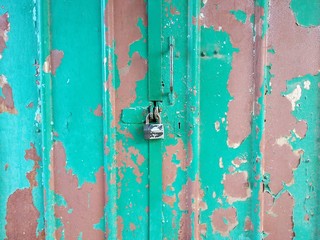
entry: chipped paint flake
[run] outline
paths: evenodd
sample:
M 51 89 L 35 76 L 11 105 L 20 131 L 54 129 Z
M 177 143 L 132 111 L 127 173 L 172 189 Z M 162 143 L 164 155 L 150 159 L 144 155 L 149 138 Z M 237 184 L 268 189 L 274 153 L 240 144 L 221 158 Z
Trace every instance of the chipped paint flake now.
M 247 163 L 247 161 L 248 160 L 244 159 L 237 158 L 233 160 L 232 163 L 234 166 L 238 168 L 243 164 Z
M 192 225 L 195 226 L 196 231 L 200 231 L 201 230 L 197 227 L 199 223 L 199 218 L 200 212 L 205 210 L 208 208 L 206 203 L 202 200 L 204 196 L 204 192 L 201 188 L 199 177 L 197 176 L 194 182 L 189 179 L 185 185 L 183 185 L 182 190 L 178 193 L 179 203 L 178 205 L 181 211 L 185 211 L 187 212 L 181 216 L 180 222 L 179 239 L 190 239 L 192 235 Z M 192 219 L 190 214 L 194 213 L 194 223 L 191 222 Z M 195 235 L 199 234 L 196 232 Z
M 224 168 L 223 162 L 223 158 L 221 156 L 219 159 L 219 166 L 221 169 Z
M 167 204 L 172 208 L 173 208 L 173 206 L 176 201 L 176 196 L 173 196 L 163 195 L 163 202 Z
M 304 81 L 304 89 L 309 90 L 310 90 L 310 88 L 311 82 L 309 80 L 305 80 L 307 81 Z
M 221 122 L 217 121 L 215 123 L 215 129 L 218 133 L 220 130 L 220 123 Z
M 94 115 L 100 117 L 101 117 L 103 113 L 102 112 L 102 108 L 101 104 L 98 104 L 97 108 L 94 110 Z
M 0 96 L 0 114 L 6 112 L 12 114 L 17 114 L 17 109 L 16 111 L 13 98 L 12 89 L 10 85 L 9 86 L 7 79 L 4 75 L 0 75 L 0 87 L 2 91 L 2 95 L 4 96 Z
M 289 145 L 288 138 L 289 137 L 281 137 L 277 139 L 276 140 L 276 144 L 280 145 L 278 146 Z
M 166 145 L 166 150 L 164 154 L 163 155 L 163 187 L 164 191 L 165 189 L 173 184 L 176 178 L 178 168 L 180 167 L 183 171 L 186 171 L 188 166 L 190 165 L 190 160 L 187 156 L 187 151 L 184 144 L 181 139 L 178 139 L 177 143 L 175 145 L 167 146 Z M 174 160 L 178 161 L 178 164 L 174 164 Z M 192 147 L 188 144 L 188 148 Z
M 143 174 L 140 169 L 139 166 L 145 161 L 145 157 L 141 155 L 137 149 L 133 147 L 129 147 L 127 150 L 124 145 L 122 140 L 121 140 L 116 143 L 117 155 L 116 157 L 117 161 L 117 166 L 120 174 L 122 175 L 122 171 L 126 168 L 131 168 L 133 169 L 133 173 L 136 177 L 136 179 L 137 183 L 141 183 L 142 179 L 141 178 Z
M 252 231 L 254 229 L 252 221 L 251 221 L 250 217 L 247 216 L 245 220 L 245 226 L 244 230 L 247 231 Z
M 296 102 L 300 100 L 302 94 L 302 90 L 300 86 L 301 85 L 297 85 L 297 86 L 293 91 L 293 92 L 284 96 L 291 102 L 292 110 L 293 111 L 294 111 L 296 106 Z
M 59 50 L 52 50 L 51 52 L 50 50 L 50 55 L 47 57 L 43 65 L 43 71 L 46 73 L 51 73 L 54 75 L 56 75 L 56 71 L 59 66 L 60 66 L 62 59 L 64 56 L 64 52 Z

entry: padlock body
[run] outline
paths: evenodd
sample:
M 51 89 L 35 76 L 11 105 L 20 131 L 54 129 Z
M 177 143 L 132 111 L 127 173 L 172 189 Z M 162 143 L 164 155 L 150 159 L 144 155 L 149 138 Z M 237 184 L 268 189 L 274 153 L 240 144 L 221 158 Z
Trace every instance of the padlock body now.
M 145 139 L 150 140 L 159 139 L 163 139 L 164 137 L 164 128 L 163 124 L 152 123 L 150 124 L 145 124 L 144 127 L 144 135 Z

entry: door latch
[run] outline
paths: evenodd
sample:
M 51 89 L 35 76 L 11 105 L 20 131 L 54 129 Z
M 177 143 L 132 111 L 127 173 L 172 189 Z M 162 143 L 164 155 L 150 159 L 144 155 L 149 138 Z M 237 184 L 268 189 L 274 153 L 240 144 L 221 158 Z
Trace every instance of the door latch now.
M 150 140 L 163 139 L 164 137 L 164 127 L 162 123 L 160 114 L 158 110 L 158 107 L 156 107 L 153 113 L 149 113 L 146 117 L 146 122 L 144 126 L 144 137 L 146 140 Z

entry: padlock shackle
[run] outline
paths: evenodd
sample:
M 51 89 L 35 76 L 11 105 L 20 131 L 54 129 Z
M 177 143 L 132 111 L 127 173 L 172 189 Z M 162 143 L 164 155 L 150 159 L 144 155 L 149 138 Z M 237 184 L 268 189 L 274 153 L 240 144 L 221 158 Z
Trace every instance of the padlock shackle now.
M 158 119 L 158 123 L 161 124 L 162 122 L 161 117 L 159 113 L 156 113 L 155 116 L 154 120 L 155 118 L 156 122 Z M 150 119 L 151 113 L 148 113 L 146 117 L 146 124 L 149 124 L 150 123 Z

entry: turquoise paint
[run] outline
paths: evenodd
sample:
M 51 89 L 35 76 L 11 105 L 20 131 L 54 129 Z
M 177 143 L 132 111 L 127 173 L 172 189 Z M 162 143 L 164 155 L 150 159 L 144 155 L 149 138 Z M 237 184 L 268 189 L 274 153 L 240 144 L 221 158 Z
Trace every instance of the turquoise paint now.
M 123 83 L 116 64 L 115 41 L 110 46 L 106 46 L 104 19 L 105 1 L 89 4 L 84 2 L 60 1 L 51 2 L 51 8 L 44 2 L 37 6 L 35 24 L 33 13 L 34 2 L 24 0 L 18 4 L 5 1 L 6 7 L 0 14 L 9 11 L 11 27 L 8 44 L 0 61 L 0 74 L 6 75 L 12 88 L 18 115 L 0 114 L 0 136 L 5 140 L 0 140 L 0 185 L 1 191 L 0 202 L 4 207 L 9 196 L 17 190 L 30 187 L 25 175 L 33 168 L 33 162 L 24 160 L 25 150 L 30 148 L 30 142 L 34 143 L 43 159 L 37 172 L 38 186 L 32 191 L 34 203 L 40 213 L 37 232 L 44 230 L 46 221 L 47 239 L 53 239 L 53 232 L 62 226 L 62 240 L 66 237 L 62 220 L 55 217 L 53 205 L 68 206 L 68 214 L 74 213 L 64 198 L 50 190 L 49 182 L 52 175 L 49 168 L 51 141 L 58 140 L 63 142 L 67 155 L 67 167 L 79 180 L 79 187 L 88 182 L 94 183 L 97 170 L 103 166 L 106 172 L 108 202 L 104 208 L 104 216 L 92 226 L 104 232 L 107 223 L 110 239 L 117 239 L 117 218 L 121 217 L 123 221 L 122 239 L 147 239 L 149 232 L 147 209 L 149 205 L 148 162 L 156 159 L 149 155 L 148 143 L 143 139 L 142 131 L 145 108 L 149 106 L 147 73 L 143 79 L 138 79 L 135 91 L 137 98 L 123 111 L 121 120 L 116 127 L 111 124 L 114 119 L 113 112 L 118 105 L 112 105 L 112 92 L 103 90 L 104 82 L 118 90 Z M 161 69 L 163 84 L 162 116 L 167 135 L 160 149 L 155 153 L 157 160 L 166 153 L 166 148 L 180 143 L 189 157 L 188 143 L 192 144 L 193 160 L 186 169 L 182 169 L 177 153 L 173 154 L 172 161 L 177 167 L 175 181 L 162 192 L 166 195 L 177 199 L 173 204 L 162 203 L 161 234 L 168 239 L 179 238 L 180 222 L 185 214 L 190 218 L 192 239 L 197 236 L 196 212 L 190 213 L 179 206 L 186 199 L 179 199 L 179 195 L 188 180 L 193 183 L 199 178 L 208 210 L 199 209 L 200 223 L 207 225 L 207 234 L 201 238 L 226 239 L 211 228 L 210 216 L 215 209 L 233 207 L 237 209 L 238 226 L 229 234 L 231 239 L 261 239 L 267 235 L 259 232 L 260 218 L 259 194 L 261 181 L 267 190 L 270 179 L 267 173 L 257 181 L 255 177 L 260 174 L 262 154 L 260 146 L 264 131 L 265 93 L 270 93 L 271 65 L 264 66 L 265 73 L 258 101 L 261 107 L 259 115 L 252 117 L 252 132 L 237 149 L 230 149 L 227 145 L 227 123 L 222 121 L 228 109 L 228 104 L 232 99 L 226 88 L 232 66 L 233 54 L 241 50 L 233 48 L 228 33 L 198 27 L 197 18 L 200 3 L 189 0 L 188 4 L 180 1 L 164 2 L 162 8 L 176 7 L 181 15 L 174 15 L 170 13 L 161 19 L 163 26 L 167 26 L 162 33 L 161 46 L 163 51 Z M 319 76 L 307 75 L 288 81 L 288 93 L 305 80 L 312 82 L 310 90 L 302 89 L 302 96 L 294 113 L 298 120 L 305 120 L 308 124 L 307 136 L 300 140 L 293 133 L 289 140 L 294 149 L 303 148 L 305 152 L 298 169 L 294 171 L 296 184 L 284 188 L 275 198 L 288 191 L 295 197 L 294 228 L 297 240 L 312 232 L 315 239 L 318 233 L 319 213 L 316 187 L 318 180 L 316 163 L 319 141 L 317 136 L 319 121 L 318 90 Z M 223 194 L 222 177 L 235 157 L 245 158 L 249 161 L 240 167 L 238 171 L 248 171 L 251 191 L 251 198 L 229 204 Z M 36 83 L 34 59 L 43 64 L 50 49 L 60 49 L 65 54 L 55 76 L 43 73 L 40 78 L 44 85 L 40 90 Z M 137 154 L 128 150 L 132 147 L 146 159 L 138 168 L 142 174 L 140 183 L 136 181 L 137 177 L 133 168 L 125 165 L 119 167 L 115 166 L 115 156 L 122 151 L 114 145 L 121 140 L 124 150 L 134 164 L 138 162 Z M 142 37 L 129 46 L 128 57 L 136 53 L 147 61 L 147 27 L 140 17 L 135 25 L 139 28 Z M 173 35 L 176 39 L 174 101 L 170 103 L 169 88 L 169 71 L 168 38 Z M 0 238 L 5 238 L 5 224 L 6 208 L 0 208 Z M 41 108 L 43 119 L 42 126 L 33 119 L 38 109 L 39 90 L 43 100 Z M 250 216 L 254 226 L 254 231 L 243 232 L 245 216 Z M 102 104 L 103 117 L 97 117 L 92 113 L 98 104 Z M 263 16 L 264 35 L 268 30 L 268 13 Z M 216 132 L 214 128 L 215 121 L 220 121 L 220 131 Z M 257 1 L 257 5 L 266 8 L 266 1 Z M 51 138 L 52 127 L 60 136 Z M 304 213 L 311 215 L 309 223 L 304 220 Z M 35 106 L 29 110 L 25 107 L 32 101 Z M 224 167 L 220 168 L 219 159 L 222 155 Z M 277 57 L 273 48 L 265 50 Z M 26 42 L 18 33 L 25 31 Z M 103 147 L 108 147 L 109 153 L 103 154 Z M 3 165 L 9 161 L 9 167 L 6 172 Z M 133 138 L 123 135 L 123 131 L 130 133 Z M 131 224 L 135 224 L 136 230 L 130 231 Z M 138 118 L 133 109 L 140 109 Z M 52 22 L 47 24 L 49 11 Z M 46 188 L 46 202 L 42 197 Z M 51 25 L 51 35 L 46 28 Z M 133 66 L 130 59 L 127 66 Z M 216 201 L 221 197 L 221 205 Z M 253 14 L 250 19 L 254 25 Z M 79 233 L 80 239 L 85 233 Z M 109 62 L 114 68 L 108 67 Z M 217 195 L 214 199 L 213 192 Z
M 139 18 L 137 25 L 138 29 L 139 28 L 142 35 L 142 38 L 139 40 L 135 42 L 130 45 L 129 56 L 131 59 L 134 52 L 138 52 L 141 57 L 145 59 L 147 59 L 148 58 L 146 49 L 145 47 L 147 39 L 147 30 L 146 23 L 143 22 L 142 18 Z
M 51 29 L 52 35 L 52 49 L 57 49 L 64 52 L 64 56 L 61 64 L 52 80 L 53 84 L 53 127 L 59 136 L 55 138 L 63 143 L 66 150 L 67 160 L 67 170 L 71 169 L 77 177 L 79 181 L 79 187 L 85 182 L 94 182 L 96 173 L 103 164 L 103 158 L 102 117 L 95 116 L 93 112 L 102 101 L 101 82 L 101 53 L 100 38 L 101 34 L 98 30 L 100 26 L 100 15 L 92 13 L 100 12 L 100 4 L 88 4 L 84 1 L 56 1 L 51 3 L 52 25 Z M 89 27 L 83 28 L 83 22 L 88 26 L 96 26 L 92 29 Z M 81 33 L 81 35 L 74 35 L 75 32 Z M 73 11 L 78 8 L 81 11 Z M 62 10 L 65 14 L 59 14 Z
M 94 229 L 101 230 L 101 231 L 105 231 L 105 219 L 106 218 L 102 217 L 99 222 L 100 223 L 98 223 L 94 225 Z
M 200 38 L 198 26 L 193 24 L 197 21 L 200 10 L 200 2 L 188 1 L 188 3 L 181 1 L 172 1 L 171 3 L 167 2 L 162 5 L 165 10 L 162 25 L 164 26 L 162 48 L 163 53 L 162 66 L 162 74 L 164 98 L 163 105 L 163 120 L 166 127 L 166 136 L 164 141 L 163 156 L 165 155 L 167 147 L 174 148 L 179 142 L 179 151 L 185 151 L 187 159 L 193 153 L 193 160 L 186 169 L 182 169 L 181 162 L 183 159 L 178 160 L 177 152 L 172 155 L 172 163 L 178 163 L 174 172 L 175 179 L 171 186 L 167 186 L 163 192 L 163 196 L 170 196 L 176 199 L 172 205 L 163 202 L 163 238 L 172 239 L 179 239 L 179 229 L 185 226 L 181 225 L 181 218 L 186 215 L 190 220 L 190 231 L 194 234 L 194 228 L 198 226 L 193 224 L 195 218 L 194 213 L 181 209 L 180 203 L 185 199 L 179 199 L 179 194 L 185 186 L 187 181 L 194 182 L 199 171 L 199 158 L 197 145 L 198 139 L 199 116 L 198 99 L 199 95 L 193 91 L 199 91 L 199 40 Z M 169 40 L 172 36 L 175 40 L 174 55 L 174 84 L 173 89 L 174 95 L 173 102 L 170 92 L 170 63 Z M 179 15 L 173 15 L 170 9 L 174 9 L 179 12 Z M 188 143 L 192 144 L 192 149 L 188 150 Z
M 52 131 L 53 133 L 52 124 L 53 120 L 52 105 L 52 79 L 50 74 L 44 73 L 43 66 L 50 53 L 51 47 L 50 29 L 46 26 L 50 26 L 50 20 L 47 15 L 50 11 L 50 7 L 48 2 L 43 1 L 38 3 L 37 8 L 38 13 L 37 24 L 39 30 L 37 34 L 37 40 L 39 55 L 39 79 L 40 85 L 41 113 L 41 144 L 43 149 L 41 155 L 43 163 L 43 173 L 44 207 L 45 232 L 48 239 L 54 239 L 54 232 L 58 221 L 54 215 L 54 207 L 55 201 L 54 192 L 50 188 L 50 180 L 51 176 L 50 165 L 50 150 L 52 146 Z
M 131 167 L 125 166 L 116 168 L 111 158 L 108 168 L 115 169 L 116 182 L 120 184 L 113 189 L 115 196 L 110 195 L 113 199 L 106 211 L 112 214 L 107 217 L 116 220 L 117 217 L 121 217 L 123 222 L 124 227 L 122 233 L 123 239 L 134 239 L 139 238 L 146 239 L 148 235 L 148 224 L 140 225 L 141 222 L 148 223 L 148 215 L 146 211 L 148 204 L 148 188 L 145 187 L 148 185 L 148 148 L 147 143 L 143 138 L 142 132 L 143 123 L 129 123 L 119 120 L 119 129 L 114 128 L 115 138 L 113 143 L 122 141 L 123 146 L 123 150 L 127 152 L 130 147 L 134 147 L 145 159 L 143 163 L 138 167 L 142 174 L 141 179 L 141 183 L 137 183 L 137 177 Z M 147 84 L 147 73 L 143 79 L 137 79 L 136 88 L 132 90 L 136 92 L 136 98 L 134 102 L 130 104 L 129 108 L 147 108 L 150 104 L 148 99 Z M 146 32 L 146 28 L 140 17 L 135 25 L 140 29 L 141 35 L 141 39 L 130 44 L 128 56 L 132 57 L 133 53 L 138 53 L 141 57 L 145 59 L 147 55 Z M 123 84 L 116 61 L 113 61 L 113 72 L 107 71 L 106 75 L 110 74 L 114 74 L 114 78 L 112 83 L 116 90 Z M 110 233 L 109 235 L 116 239 L 116 222 L 107 222 Z M 121 149 L 110 149 L 109 157 L 121 153 Z M 111 59 L 117 58 L 112 47 L 108 49 Z M 138 162 L 137 155 L 128 153 L 135 164 Z M 128 138 L 119 131 L 126 131 L 132 134 L 133 138 Z M 137 226 L 135 231 L 130 231 L 130 224 Z M 106 105 L 110 107 L 110 94 L 108 97 Z M 118 175 L 120 170 L 124 175 L 123 179 Z M 129 59 L 128 65 L 130 68 L 132 59 Z M 118 44 L 114 41 L 114 47 Z M 126 114 L 129 110 L 124 109 Z
M 14 4 L 10 1 L 4 0 L 1 4 L 0 14 L 9 13 L 10 30 L 8 36 L 7 46 L 2 53 L 2 59 L 0 59 L 0 75 L 6 76 L 8 82 L 12 89 L 15 107 L 19 113 L 15 115 L 4 113 L 0 113 L 0 193 L 0 238 L 5 240 L 6 236 L 5 226 L 6 222 L 5 217 L 7 213 L 7 199 L 17 190 L 31 187 L 30 186 L 25 174 L 31 170 L 33 166 L 33 161 L 28 161 L 24 159 L 25 150 L 29 149 L 31 142 L 35 144 L 39 154 L 39 139 L 40 135 L 38 129 L 35 125 L 34 120 L 38 97 L 38 90 L 36 85 L 35 66 L 33 65 L 38 58 L 36 44 L 36 37 L 35 33 L 37 30 L 34 25 L 32 13 L 34 5 L 31 1 L 22 1 L 18 4 Z M 42 189 L 40 185 L 33 190 L 35 198 L 34 199 L 36 207 L 41 211 L 42 207 L 41 198 Z M 35 106 L 31 109 L 25 108 L 30 102 L 34 102 Z M 43 228 L 43 222 L 39 221 L 38 229 Z M 5 170 L 6 163 L 8 166 L 7 170 Z M 23 48 L 24 54 L 20 54 Z M 39 179 L 39 173 L 36 178 Z
M 213 231 L 210 219 L 214 210 L 222 208 L 229 208 L 230 206 L 223 194 L 223 186 L 221 182 L 223 178 L 223 174 L 227 173 L 227 169 L 232 166 L 231 161 L 237 157 L 248 159 L 247 163 L 242 165 L 237 171 L 248 171 L 249 183 L 252 190 L 255 191 L 253 186 L 256 181 L 251 174 L 254 164 L 249 160 L 253 157 L 248 149 L 251 149 L 251 135 L 236 149 L 229 148 L 227 145 L 226 112 L 228 111 L 228 103 L 232 99 L 227 89 L 227 84 L 230 72 L 232 68 L 232 54 L 240 50 L 233 47 L 230 41 L 230 37 L 227 33 L 211 29 L 201 28 L 201 52 L 207 53 L 201 59 L 201 73 L 200 120 L 200 145 L 202 146 L 200 152 L 200 175 L 202 186 L 205 192 L 204 200 L 209 208 L 201 213 L 200 221 L 207 225 L 207 238 L 225 239 L 217 232 Z M 229 234 L 232 239 L 237 239 L 241 232 L 248 237 L 254 237 L 253 232 L 249 231 L 245 233 L 243 232 L 245 216 L 250 216 L 258 200 L 252 191 L 252 198 L 249 198 L 245 201 L 236 202 L 231 205 L 235 207 L 237 211 L 238 226 Z M 214 130 L 214 122 L 220 121 L 220 131 Z M 219 166 L 219 159 L 222 158 L 223 163 L 223 167 Z M 222 204 L 217 203 L 219 198 Z M 212 195 L 216 195 L 215 199 Z
M 236 19 L 237 20 L 242 23 L 245 23 L 247 18 L 247 15 L 244 11 L 240 10 L 234 11 L 236 10 L 233 10 L 229 12 L 234 15 Z
M 255 0 L 255 5 L 259 7 L 263 8 L 264 12 L 263 16 L 261 16 L 262 21 L 263 19 L 262 29 L 262 33 L 261 37 L 262 39 L 266 36 L 269 26 L 268 20 L 269 16 L 269 1 L 271 0 Z
M 271 78 L 275 77 L 273 76 L 275 75 L 271 74 L 272 64 L 268 65 L 267 64 L 264 68 L 264 75 L 265 83 L 264 81 L 265 87 L 265 93 L 263 94 L 267 95 L 270 95 L 272 92 Z
M 296 18 L 297 23 L 302 26 L 305 27 L 310 27 L 319 26 L 320 24 L 320 14 L 319 16 L 320 8 L 320 1 L 318 0 L 310 0 L 306 1 L 300 0 L 291 0 L 291 2 L 290 6 Z
M 275 54 L 276 52 L 274 48 L 269 48 L 267 51 L 268 53 Z
M 67 207 L 68 205 L 66 201 L 63 196 L 62 196 L 58 194 L 54 194 L 57 207 L 58 206 L 60 206 Z
M 318 228 L 320 219 L 319 200 L 318 196 L 319 178 L 318 174 L 319 170 L 319 166 L 318 161 L 319 157 L 318 150 L 320 145 L 319 122 L 319 103 L 320 97 L 319 92 L 320 74 L 314 75 L 309 74 L 304 76 L 295 78 L 287 81 L 287 90 L 282 95 L 286 95 L 290 93 L 299 86 L 301 87 L 301 97 L 296 103 L 296 107 L 292 114 L 296 117 L 298 121 L 306 121 L 308 128 L 305 138 L 299 139 L 293 132 L 289 141 L 294 151 L 302 150 L 303 152 L 298 168 L 294 172 L 294 176 L 295 184 L 289 187 L 288 188 L 295 201 L 293 213 L 294 229 L 296 239 L 305 239 L 307 233 L 309 233 L 308 237 L 316 239 L 320 233 Z M 310 83 L 310 89 L 306 89 L 304 85 L 308 80 Z M 305 220 L 306 215 L 308 215 L 310 219 L 309 221 Z
M 103 134 L 107 139 L 104 144 L 104 147 L 109 149 L 109 155 L 104 154 L 104 168 L 107 173 L 105 179 L 107 183 L 111 183 L 112 179 L 116 177 L 117 170 L 114 161 L 115 161 L 114 157 L 116 153 L 115 144 L 115 138 L 110 137 L 116 135 L 116 130 L 113 124 L 114 118 L 113 114 L 114 108 L 112 104 L 114 96 L 110 90 L 104 88 L 102 93 L 103 101 L 102 110 L 106 121 L 103 122 Z M 107 38 L 110 34 L 110 26 L 105 24 L 105 19 L 109 22 L 113 15 L 107 13 L 112 12 L 107 8 L 109 1 L 102 0 L 101 3 L 100 17 L 101 15 L 101 40 L 102 58 L 107 60 L 102 67 L 102 77 L 104 86 L 115 88 L 115 79 L 119 77 L 116 66 L 116 57 L 114 52 L 115 46 L 115 42 L 110 35 L 111 42 L 109 47 L 107 44 Z M 117 204 L 117 188 L 116 184 L 108 184 L 108 201 L 104 209 L 105 230 L 108 230 L 108 237 L 112 239 L 116 239 L 118 227 L 117 226 L 117 211 L 115 211 Z M 110 69 L 108 65 L 112 65 Z

